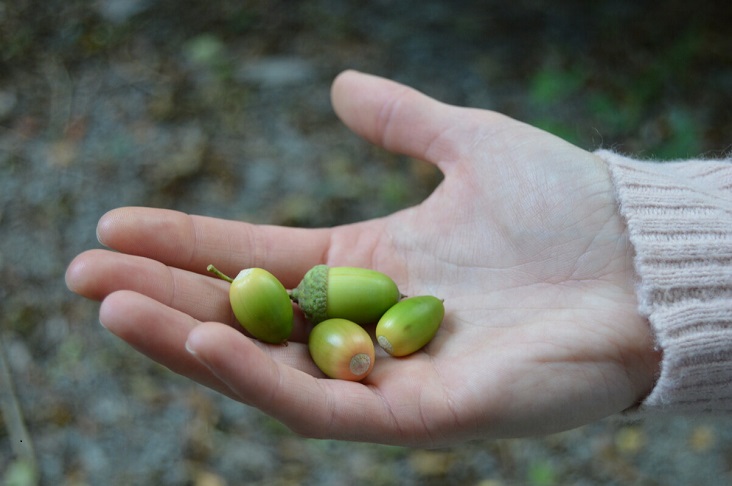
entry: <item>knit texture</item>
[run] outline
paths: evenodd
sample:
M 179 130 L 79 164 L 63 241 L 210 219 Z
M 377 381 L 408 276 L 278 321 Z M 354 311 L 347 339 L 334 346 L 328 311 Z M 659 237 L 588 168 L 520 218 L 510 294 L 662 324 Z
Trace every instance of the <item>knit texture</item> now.
M 662 163 L 638 161 L 604 150 L 595 153 L 608 163 L 622 215 L 625 219 L 635 252 L 634 263 L 638 278 L 637 291 L 641 314 L 647 318 L 654 333 L 656 345 L 662 352 L 660 374 L 652 391 L 641 404 L 640 411 L 682 413 L 732 412 L 732 160 L 716 161 L 694 160 Z

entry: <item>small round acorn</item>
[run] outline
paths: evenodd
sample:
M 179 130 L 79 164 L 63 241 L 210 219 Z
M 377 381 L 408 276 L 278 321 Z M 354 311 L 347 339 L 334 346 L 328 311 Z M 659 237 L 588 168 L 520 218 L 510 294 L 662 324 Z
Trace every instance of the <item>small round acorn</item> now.
M 267 343 L 278 344 L 286 343 L 292 331 L 294 320 L 294 314 L 291 302 L 287 291 L 277 278 L 269 272 L 260 268 L 250 268 L 242 270 L 233 280 L 218 270 L 212 265 L 208 265 L 207 270 L 222 279 L 231 283 L 229 291 L 230 304 L 237 320 L 253 337 Z
M 375 270 L 353 267 L 330 267 L 326 265 L 316 265 L 307 272 L 298 286 L 290 292 L 290 298 L 299 305 L 306 317 L 311 323 L 316 324 L 330 318 L 343 318 L 362 325 L 376 322 L 388 309 L 398 302 L 402 296 L 395 282 L 388 276 Z
M 444 317 L 445 310 L 443 301 L 436 297 L 428 295 L 410 297 L 400 301 L 392 307 L 380 318 L 375 331 L 377 342 L 389 354 L 396 357 L 406 356 L 419 350 L 433 339 Z
M 309 336 L 308 345 L 311 357 L 320 370 L 329 377 L 339 379 L 351 381 L 361 381 L 372 371 L 375 361 L 375 348 L 370 336 L 360 325 L 345 319 L 333 318 L 325 320 L 314 326 Z

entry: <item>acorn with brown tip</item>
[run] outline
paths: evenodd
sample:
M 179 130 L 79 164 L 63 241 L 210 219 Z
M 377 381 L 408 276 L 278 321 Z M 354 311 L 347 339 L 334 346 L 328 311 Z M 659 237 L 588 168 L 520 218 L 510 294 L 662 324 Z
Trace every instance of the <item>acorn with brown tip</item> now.
M 312 330 L 309 336 L 308 344 L 310 355 L 317 366 L 327 377 L 351 381 L 360 381 L 367 377 L 372 370 L 375 362 L 375 350 L 373 342 L 368 333 L 359 325 L 349 320 L 338 318 L 331 318 L 318 323 Z
M 445 313 L 443 300 L 430 295 L 408 297 L 393 306 L 382 316 L 377 325 L 375 332 L 378 344 L 391 355 L 397 357 L 406 356 L 419 350 L 432 340 L 439 329 Z

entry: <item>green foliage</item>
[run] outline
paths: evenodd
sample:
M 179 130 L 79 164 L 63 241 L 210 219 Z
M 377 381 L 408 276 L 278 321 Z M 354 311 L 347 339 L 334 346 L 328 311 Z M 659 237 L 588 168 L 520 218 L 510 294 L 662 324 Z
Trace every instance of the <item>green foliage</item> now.
M 530 84 L 529 91 L 531 99 L 536 103 L 542 105 L 551 105 L 565 100 L 571 96 L 576 94 L 583 86 L 588 76 L 588 72 L 580 67 L 573 67 L 566 69 L 557 68 L 552 66 L 543 68 L 536 72 Z
M 204 66 L 211 66 L 220 62 L 224 54 L 225 48 L 224 44 L 214 34 L 202 34 L 192 38 L 185 44 L 184 49 L 187 58 L 194 64 Z
M 532 125 L 559 137 L 568 142 L 579 146 L 583 142 L 577 131 L 569 122 L 565 121 L 558 117 L 553 118 L 549 115 L 533 119 L 531 122 Z
M 39 482 L 39 476 L 37 468 L 33 461 L 21 459 L 17 459 L 10 464 L 4 474 L 3 479 L 3 484 L 7 486 L 36 486 Z
M 527 475 L 528 484 L 532 486 L 549 486 L 557 484 L 557 477 L 555 469 L 549 461 L 543 461 L 539 460 L 530 464 Z
M 667 123 L 667 134 L 663 143 L 660 144 L 654 155 L 660 159 L 675 159 L 692 157 L 697 155 L 702 151 L 701 132 L 701 128 L 698 120 L 694 119 L 693 115 L 687 110 L 682 107 L 673 107 L 666 117 Z
M 641 121 L 642 113 L 641 111 L 642 103 L 637 100 L 628 100 L 627 102 L 621 103 L 610 94 L 602 91 L 594 91 L 589 93 L 586 99 L 586 109 L 590 112 L 592 120 L 600 126 L 614 134 L 622 132 L 626 130 L 630 127 L 638 127 Z
M 599 133 L 604 143 L 612 145 L 629 142 L 635 148 L 662 160 L 694 156 L 703 150 L 703 132 L 698 108 L 682 95 L 691 81 L 689 74 L 700 56 L 704 37 L 703 32 L 691 25 L 663 48 L 637 54 L 648 58 L 649 62 L 641 66 L 629 63 L 626 69 L 612 69 L 608 66 L 598 66 L 592 58 L 585 58 L 563 65 L 553 58 L 537 68 L 527 84 L 528 106 L 530 110 L 529 122 L 572 143 L 582 146 L 583 137 Z
M 571 143 L 579 145 L 581 141 L 573 122 L 569 121 L 568 111 L 580 99 L 583 88 L 588 78 L 588 70 L 579 65 L 565 68 L 550 63 L 536 71 L 529 82 L 528 90 L 529 106 L 533 112 L 533 117 L 528 121 L 533 125 L 560 137 Z

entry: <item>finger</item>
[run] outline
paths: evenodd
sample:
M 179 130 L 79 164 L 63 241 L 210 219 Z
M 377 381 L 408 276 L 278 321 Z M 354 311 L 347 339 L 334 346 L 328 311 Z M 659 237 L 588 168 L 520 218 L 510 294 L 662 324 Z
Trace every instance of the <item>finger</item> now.
M 71 290 L 85 297 L 95 300 L 102 300 L 114 292 L 121 290 L 130 290 L 156 300 L 164 305 L 185 313 L 199 321 L 212 321 L 225 323 L 242 332 L 242 329 L 232 312 L 228 293 L 230 284 L 214 277 L 201 275 L 165 265 L 157 261 L 142 257 L 117 253 L 105 250 L 90 250 L 79 255 L 70 264 L 66 273 L 66 283 Z M 290 341 L 303 341 L 311 327 L 305 320 L 301 312 L 292 303 L 294 310 L 294 325 Z
M 406 442 L 409 437 L 395 437 L 398 429 L 384 399 L 375 392 L 375 388 L 361 383 L 318 378 L 305 371 L 305 363 L 299 363 L 299 368 L 289 366 L 248 342 L 236 338 L 232 330 L 224 326 L 208 324 L 194 328 L 188 337 L 187 348 L 245 402 L 250 404 L 279 420 L 296 432 L 309 437 L 323 437 L 346 440 L 369 440 L 379 442 L 399 441 Z
M 186 314 L 166 306 L 151 298 L 129 291 L 121 291 L 110 294 L 102 303 L 100 310 L 100 321 L 105 328 L 128 343 L 133 348 L 176 373 L 183 375 L 232 398 L 238 399 L 237 394 L 185 350 L 185 344 L 189 332 L 201 322 Z
M 66 283 L 71 290 L 85 297 L 95 300 L 102 300 L 111 293 L 120 290 L 130 290 L 147 296 L 165 305 L 190 315 L 195 319 L 225 322 L 232 322 L 232 315 L 227 292 L 229 284 L 221 280 L 207 277 L 167 266 L 157 261 L 142 257 L 122 254 L 104 250 L 90 250 L 77 256 L 70 264 L 66 273 Z
M 148 257 L 172 266 L 204 274 L 209 263 L 233 277 L 243 268 L 252 267 L 266 268 L 281 280 L 284 285 L 289 288 L 296 286 L 303 274 L 315 264 L 321 263 L 328 249 L 330 231 L 326 229 L 305 229 L 251 224 L 193 215 L 171 210 L 133 207 L 114 209 L 104 215 L 98 223 L 97 232 L 99 242 L 111 248 L 126 253 Z
M 386 79 L 353 71 L 345 71 L 335 79 L 331 92 L 332 103 L 337 114 L 349 128 L 366 139 L 386 149 L 440 165 L 444 171 L 444 162 L 459 159 L 464 150 L 470 150 L 476 140 L 476 127 L 481 125 L 474 120 L 468 120 L 467 114 L 481 117 L 486 121 L 506 118 L 492 112 L 455 107 L 437 101 L 411 88 Z

